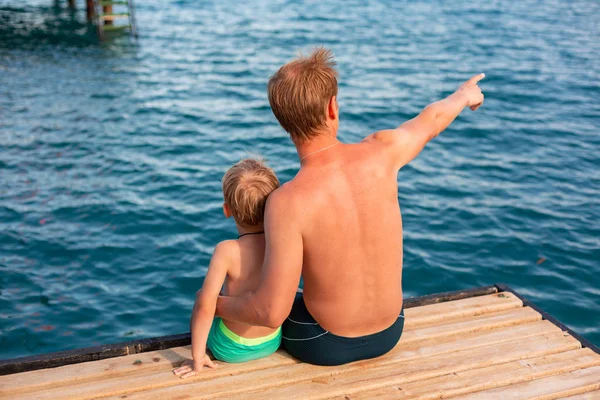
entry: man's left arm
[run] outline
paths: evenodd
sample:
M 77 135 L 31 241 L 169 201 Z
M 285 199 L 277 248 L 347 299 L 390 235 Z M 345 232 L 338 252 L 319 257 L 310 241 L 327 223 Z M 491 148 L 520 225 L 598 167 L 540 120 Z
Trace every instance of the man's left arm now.
M 279 189 L 270 195 L 266 204 L 265 217 L 265 239 L 266 243 L 265 256 L 259 287 L 253 292 L 241 297 L 219 296 L 217 304 L 217 315 L 225 319 L 252 325 L 266 326 L 274 328 L 281 326 L 291 309 L 300 279 L 302 268 L 303 245 L 301 234 L 295 221 L 293 208 L 285 198 L 285 194 Z
M 424 108 L 418 116 L 402 124 L 398 128 L 380 131 L 366 138 L 365 141 L 377 141 L 386 144 L 392 155 L 395 167 L 399 169 L 416 157 L 423 149 L 428 142 L 437 136 L 450 125 L 466 106 L 474 111 L 483 104 L 484 97 L 478 85 L 479 81 L 484 78 L 485 74 L 479 74 L 474 76 L 459 87 L 453 94 L 442 100 L 433 103 Z

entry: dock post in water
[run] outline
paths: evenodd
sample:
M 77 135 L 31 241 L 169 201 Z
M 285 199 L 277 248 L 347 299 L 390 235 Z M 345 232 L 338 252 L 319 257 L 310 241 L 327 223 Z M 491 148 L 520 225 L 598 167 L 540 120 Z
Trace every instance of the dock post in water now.
M 113 13 L 113 7 L 112 2 L 102 2 L 102 6 L 103 12 L 105 15 L 112 15 Z M 104 19 L 103 23 L 106 25 L 113 25 L 113 20 L 111 19 Z
M 87 20 L 89 23 L 93 22 L 94 18 L 94 0 L 86 0 L 86 14 Z
M 117 32 L 127 30 L 135 37 L 137 37 L 136 23 L 135 21 L 133 0 L 87 0 L 87 15 L 88 21 L 95 23 L 97 28 L 99 39 L 104 40 L 106 31 Z M 114 22 L 116 20 L 127 20 L 128 24 L 118 24 Z

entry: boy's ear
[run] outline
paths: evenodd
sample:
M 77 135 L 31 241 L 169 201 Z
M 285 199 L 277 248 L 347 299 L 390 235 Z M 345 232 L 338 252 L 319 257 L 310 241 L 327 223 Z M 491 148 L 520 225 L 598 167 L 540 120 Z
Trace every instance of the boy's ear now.
M 223 211 L 224 215 L 226 218 L 230 218 L 232 215 L 230 207 L 225 203 L 223 203 Z
M 332 96 L 329 101 L 328 104 L 327 110 L 329 119 L 335 120 L 338 119 L 339 107 L 338 108 L 337 96 Z

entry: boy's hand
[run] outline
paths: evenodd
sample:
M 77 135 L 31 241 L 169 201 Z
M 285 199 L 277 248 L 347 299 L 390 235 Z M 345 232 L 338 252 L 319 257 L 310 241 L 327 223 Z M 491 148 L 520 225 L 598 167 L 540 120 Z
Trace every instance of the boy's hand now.
M 173 370 L 173 373 L 183 379 L 185 379 L 197 375 L 201 371 L 204 366 L 214 369 L 218 367 L 206 354 L 198 360 L 188 360 L 183 363 L 180 367 Z
M 481 91 L 477 84 L 481 80 L 486 76 L 482 73 L 477 75 L 476 75 L 471 78 L 458 88 L 457 93 L 459 93 L 465 98 L 466 102 L 466 106 L 470 107 L 470 109 L 474 111 L 481 106 L 484 100 L 484 96 Z

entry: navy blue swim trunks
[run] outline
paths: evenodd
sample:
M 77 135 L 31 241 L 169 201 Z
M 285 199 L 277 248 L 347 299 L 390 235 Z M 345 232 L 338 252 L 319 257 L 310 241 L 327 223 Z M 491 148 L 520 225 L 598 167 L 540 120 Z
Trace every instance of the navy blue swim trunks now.
M 298 292 L 290 314 L 282 326 L 283 331 L 282 344 L 283 348 L 294 357 L 311 364 L 329 366 L 340 365 L 359 360 L 374 358 L 385 354 L 395 347 L 401 337 L 404 325 L 404 312 L 403 308 L 397 319 L 391 326 L 380 332 L 364 336 L 351 338 L 339 336 L 331 333 L 322 328 L 314 319 L 308 311 L 305 305 L 302 294 Z

